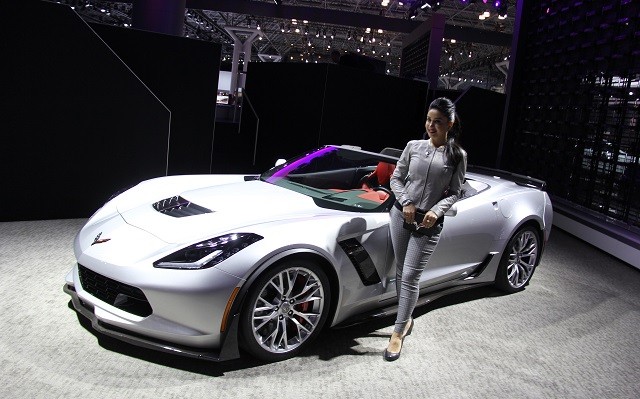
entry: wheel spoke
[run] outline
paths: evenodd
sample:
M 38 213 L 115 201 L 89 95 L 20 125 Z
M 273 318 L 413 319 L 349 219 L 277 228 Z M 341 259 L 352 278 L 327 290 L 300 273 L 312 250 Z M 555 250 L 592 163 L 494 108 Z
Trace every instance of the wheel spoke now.
M 268 316 L 260 317 L 255 317 L 254 315 L 254 323 L 256 319 L 257 320 L 264 320 L 261 324 L 253 328 L 256 330 L 260 330 L 261 329 L 267 324 L 273 320 L 277 318 L 277 315 L 274 311 L 274 313 Z
M 293 297 L 296 301 L 301 302 L 308 302 L 314 293 L 315 294 L 321 288 L 317 281 L 310 282 L 309 276 L 301 292 Z M 314 290 L 310 292 L 310 290 Z
M 312 313 L 303 313 L 294 311 L 294 314 L 299 317 L 301 318 L 308 323 L 308 324 L 313 326 L 314 325 L 314 321 L 311 320 L 310 317 L 318 317 L 319 315 L 320 314 Z M 311 330 L 304 329 L 310 332 L 310 331 Z
M 285 295 L 289 299 L 292 295 L 292 291 L 294 288 L 295 282 L 298 276 L 298 270 L 294 270 L 292 271 L 287 271 L 282 273 L 282 274 L 286 274 L 288 286 L 288 289 Z M 295 274 L 293 275 L 295 276 L 291 277 L 291 273 Z
M 287 335 L 286 320 L 283 319 L 278 322 L 277 327 L 278 325 L 276 337 L 280 336 L 277 342 L 274 341 L 274 345 L 272 347 L 274 350 L 285 349 L 287 348 Z
M 293 322 L 297 329 L 298 334 L 298 337 L 302 337 L 302 334 L 301 330 L 303 330 L 306 335 L 310 334 L 313 330 L 312 328 L 311 330 L 307 328 L 301 323 L 298 320 L 294 319 L 293 318 Z M 309 320 L 306 317 L 305 320 L 311 324 Z M 302 317 L 299 313 L 298 315 Z
M 283 291 L 284 289 L 282 285 L 282 281 L 281 276 L 277 276 L 279 277 L 279 282 L 278 286 L 274 281 L 275 279 L 270 281 L 269 284 L 274 287 L 281 297 L 283 295 Z

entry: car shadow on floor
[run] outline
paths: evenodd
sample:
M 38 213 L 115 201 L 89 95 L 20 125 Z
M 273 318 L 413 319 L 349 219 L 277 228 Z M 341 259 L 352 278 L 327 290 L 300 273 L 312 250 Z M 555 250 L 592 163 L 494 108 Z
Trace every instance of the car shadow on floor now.
M 395 315 L 371 320 L 355 325 L 344 328 L 327 329 L 319 336 L 311 347 L 297 356 L 317 357 L 322 360 L 330 360 L 342 356 L 367 356 L 380 357 L 392 332 L 395 319 Z M 507 294 L 491 286 L 484 286 L 444 296 L 429 303 L 418 307 L 414 310 L 413 317 L 418 318 L 434 310 L 486 298 L 503 296 Z M 375 347 L 364 346 L 359 342 L 364 338 L 379 338 L 380 340 Z
M 307 357 L 327 361 L 344 356 L 380 356 L 386 341 L 390 336 L 395 319 L 391 316 L 387 316 L 348 327 L 335 329 L 325 329 L 315 341 L 310 348 L 300 353 L 298 357 Z M 216 362 L 191 358 L 153 350 L 133 345 L 102 334 L 92 329 L 90 321 L 81 315 L 77 314 L 80 324 L 89 332 L 95 336 L 100 346 L 105 349 L 122 355 L 142 360 L 156 364 L 202 375 L 215 376 L 223 376 L 229 372 L 263 366 L 265 362 L 255 359 L 245 353 L 241 353 L 241 358 L 220 362 Z M 503 292 L 490 286 L 473 289 L 445 296 L 415 309 L 414 316 L 417 318 L 434 310 L 480 299 L 505 295 Z M 363 347 L 359 341 L 366 337 L 380 338 L 382 343 L 375 348 Z M 68 307 L 75 311 L 70 300 Z

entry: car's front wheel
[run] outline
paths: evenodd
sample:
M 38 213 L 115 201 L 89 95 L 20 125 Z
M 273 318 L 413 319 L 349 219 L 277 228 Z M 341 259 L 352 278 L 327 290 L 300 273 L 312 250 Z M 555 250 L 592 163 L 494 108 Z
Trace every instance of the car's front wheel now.
M 525 226 L 518 230 L 510 240 L 501 259 L 495 282 L 497 287 L 507 292 L 512 293 L 522 290 L 528 283 L 531 278 L 537 263 L 540 251 L 540 237 L 538 232 L 533 226 Z
M 328 278 L 322 268 L 314 263 L 303 260 L 288 260 L 264 272 L 252 286 L 243 308 L 240 328 L 245 349 L 258 358 L 268 361 L 280 361 L 294 356 L 309 344 L 317 335 L 324 325 L 329 311 L 331 294 Z

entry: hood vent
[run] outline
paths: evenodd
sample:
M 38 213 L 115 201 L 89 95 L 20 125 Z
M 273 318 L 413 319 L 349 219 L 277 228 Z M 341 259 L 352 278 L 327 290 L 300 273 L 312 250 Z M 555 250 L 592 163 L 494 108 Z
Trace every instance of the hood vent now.
M 212 212 L 211 210 L 193 203 L 179 196 L 174 196 L 157 202 L 152 205 L 155 210 L 166 215 L 174 217 L 184 217 L 198 215 Z

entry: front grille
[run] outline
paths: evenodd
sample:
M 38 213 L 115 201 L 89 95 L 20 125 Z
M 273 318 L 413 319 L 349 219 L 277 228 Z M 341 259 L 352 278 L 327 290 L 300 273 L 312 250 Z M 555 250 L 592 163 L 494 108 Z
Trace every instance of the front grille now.
M 151 315 L 152 309 L 144 294 L 140 289 L 114 280 L 99 274 L 79 264 L 78 266 L 80 281 L 82 288 L 95 297 L 107 303 L 124 311 L 143 317 Z
M 177 217 L 182 217 L 198 215 L 212 212 L 211 210 L 193 203 L 180 196 L 174 196 L 158 201 L 152 205 L 155 210 L 166 215 Z

